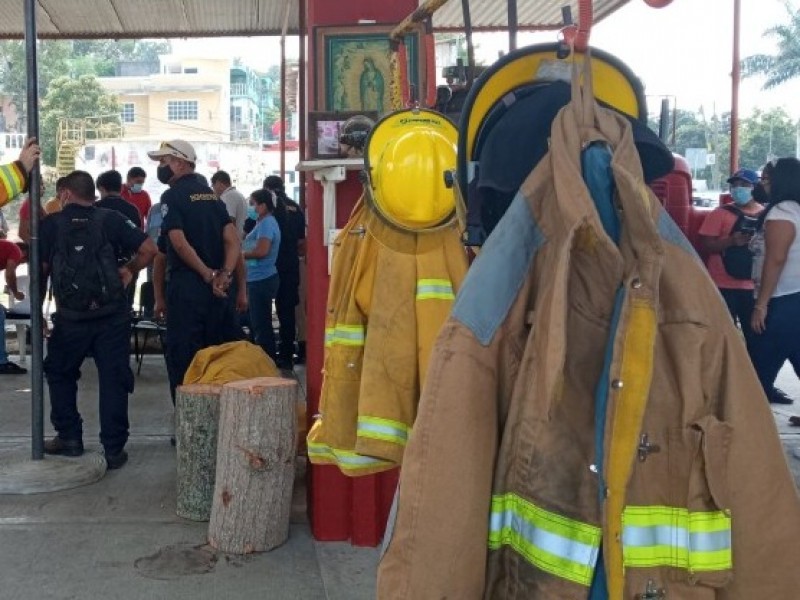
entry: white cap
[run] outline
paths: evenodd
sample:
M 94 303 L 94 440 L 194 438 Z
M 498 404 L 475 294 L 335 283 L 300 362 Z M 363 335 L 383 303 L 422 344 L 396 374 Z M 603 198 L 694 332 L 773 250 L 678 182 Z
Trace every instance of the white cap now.
M 197 162 L 197 156 L 193 146 L 189 143 L 183 140 L 176 139 L 164 142 L 162 142 L 158 150 L 147 152 L 148 156 L 152 159 L 157 160 L 165 156 L 173 156 L 187 161 L 193 163 Z

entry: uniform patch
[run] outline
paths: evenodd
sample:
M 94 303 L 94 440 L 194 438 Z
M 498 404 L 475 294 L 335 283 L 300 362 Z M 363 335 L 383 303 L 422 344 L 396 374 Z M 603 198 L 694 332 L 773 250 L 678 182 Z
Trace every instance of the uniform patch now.
M 188 199 L 192 202 L 201 201 L 217 201 L 218 197 L 214 194 L 204 193 L 199 193 L 195 194 L 191 194 Z

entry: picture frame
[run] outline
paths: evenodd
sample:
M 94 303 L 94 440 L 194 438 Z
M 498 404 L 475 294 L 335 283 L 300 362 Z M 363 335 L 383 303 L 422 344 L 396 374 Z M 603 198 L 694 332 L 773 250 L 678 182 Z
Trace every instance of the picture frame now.
M 343 124 L 349 119 L 355 116 L 365 116 L 374 122 L 378 121 L 378 113 L 374 111 L 310 111 L 307 116 L 309 159 L 318 160 L 341 158 L 347 157 L 346 151 L 340 146 L 339 139 Z
M 362 24 L 355 26 L 319 26 L 315 28 L 316 86 L 316 108 L 320 111 L 375 111 L 382 116 L 392 111 L 390 89 L 391 84 L 390 63 L 391 54 L 389 37 L 396 24 Z M 404 39 L 409 88 L 413 88 L 417 99 L 424 98 L 426 87 L 426 62 L 423 24 L 418 24 Z

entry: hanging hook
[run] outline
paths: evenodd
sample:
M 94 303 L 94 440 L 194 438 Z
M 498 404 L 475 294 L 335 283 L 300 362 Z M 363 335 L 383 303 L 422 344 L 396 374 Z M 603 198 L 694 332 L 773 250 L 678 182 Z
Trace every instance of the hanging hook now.
M 557 36 L 558 46 L 556 54 L 559 59 L 566 59 L 570 54 L 574 43 L 574 39 L 577 33 L 577 29 L 573 21 L 571 8 L 568 4 L 561 7 L 563 28 L 559 30 Z

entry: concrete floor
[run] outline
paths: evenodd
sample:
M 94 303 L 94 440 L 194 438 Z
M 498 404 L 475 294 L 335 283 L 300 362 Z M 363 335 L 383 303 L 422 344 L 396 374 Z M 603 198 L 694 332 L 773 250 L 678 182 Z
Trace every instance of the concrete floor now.
M 130 402 L 131 437 L 127 447 L 131 459 L 121 470 L 108 472 L 98 483 L 70 490 L 34 495 L 0 495 L 0 600 L 187 599 L 236 599 L 243 598 L 365 600 L 373 597 L 378 550 L 370 548 L 356 548 L 347 543 L 318 543 L 313 540 L 305 512 L 304 463 L 299 464 L 289 541 L 271 552 L 246 556 L 221 555 L 205 546 L 207 524 L 187 521 L 175 516 L 175 451 L 169 442 L 172 414 L 163 362 L 159 355 L 147 355 Z M 30 376 L 2 376 L 0 380 L 0 452 L 30 448 Z M 85 362 L 78 403 L 84 418 L 84 440 L 88 450 L 99 451 L 96 371 L 92 360 Z M 45 429 L 47 438 L 53 433 L 48 422 Z
M 305 487 L 302 475 L 297 477 L 289 542 L 271 552 L 243 557 L 217 554 L 204 545 L 208 524 L 186 521 L 175 516 L 175 452 L 169 442 L 172 415 L 163 360 L 159 355 L 147 355 L 130 402 L 131 438 L 128 447 L 131 461 L 120 470 L 109 472 L 96 484 L 70 490 L 24 496 L 0 495 L 0 600 L 32 600 L 235 599 L 241 598 L 357 600 L 374 598 L 377 549 L 355 548 L 346 543 L 321 543 L 313 541 L 305 512 Z M 4 376 L 0 378 L 0 451 L 30 447 L 30 376 Z M 790 454 L 800 444 L 800 429 L 787 424 L 790 414 L 800 414 L 800 383 L 789 368 L 780 374 L 779 385 L 799 402 L 791 407 L 772 406 L 791 469 L 800 486 L 800 461 Z M 99 450 L 95 367 L 90 359 L 85 363 L 78 402 L 84 416 L 85 442 L 89 450 Z M 48 423 L 45 436 L 53 435 Z

